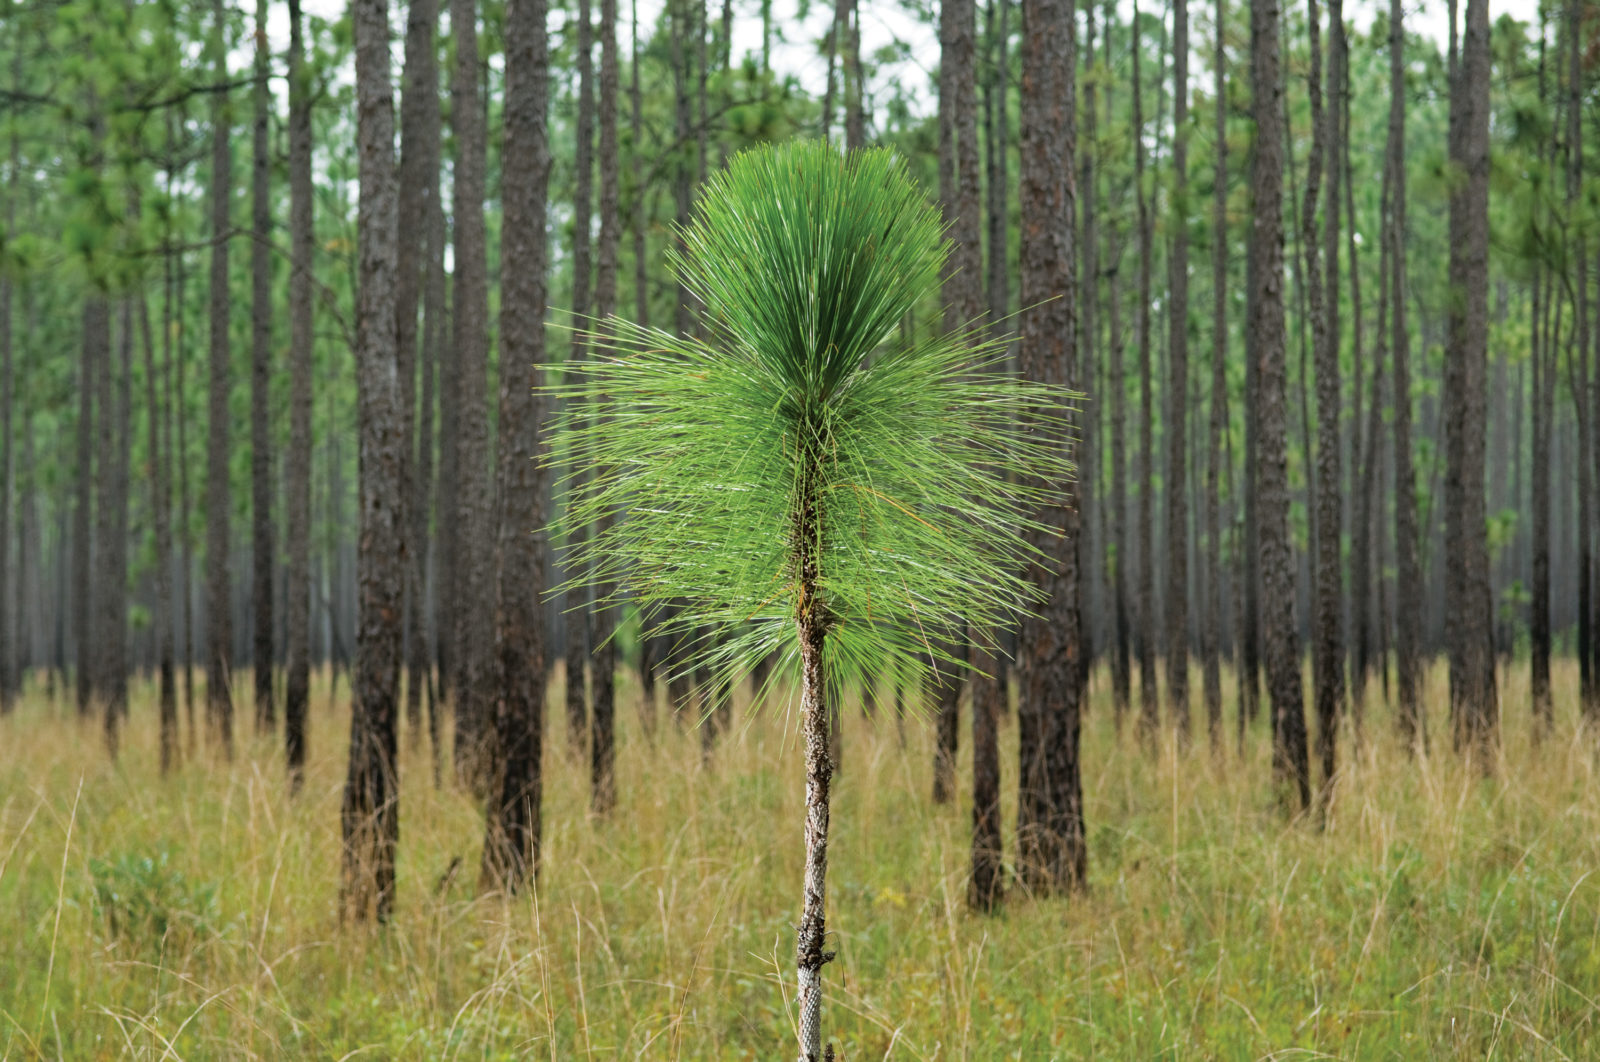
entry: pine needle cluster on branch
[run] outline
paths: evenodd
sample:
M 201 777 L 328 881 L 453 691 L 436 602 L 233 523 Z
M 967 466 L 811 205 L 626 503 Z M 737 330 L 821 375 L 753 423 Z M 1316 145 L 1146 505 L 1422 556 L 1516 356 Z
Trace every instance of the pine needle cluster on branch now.
M 680 667 L 707 665 L 735 677 L 772 652 L 790 666 L 798 659 L 797 618 L 805 608 L 825 610 L 828 682 L 839 687 L 868 672 L 914 680 L 953 629 L 1001 630 L 1034 604 L 1034 592 L 1020 572 L 1035 551 L 1024 539 L 1042 502 L 1063 494 L 1071 479 L 1072 392 L 1017 379 L 1004 368 L 1004 340 L 976 327 L 907 344 L 895 341 L 903 315 L 935 289 L 948 249 L 939 215 L 893 152 L 875 149 L 842 155 L 824 143 L 795 142 L 745 151 L 708 181 L 698 210 L 669 266 L 703 307 L 704 338 L 609 319 L 596 328 L 597 355 L 548 389 L 563 401 L 551 450 L 589 473 L 575 488 L 559 530 L 591 523 L 603 529 L 568 555 L 608 602 L 632 601 L 649 631 L 681 641 Z M 816 600 L 806 600 L 800 568 L 808 555 L 817 560 Z

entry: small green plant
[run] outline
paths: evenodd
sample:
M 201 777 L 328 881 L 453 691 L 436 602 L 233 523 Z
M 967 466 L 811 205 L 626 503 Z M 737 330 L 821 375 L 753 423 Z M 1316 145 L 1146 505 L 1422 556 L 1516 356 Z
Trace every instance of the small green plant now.
M 948 250 L 939 216 L 897 156 L 884 149 L 841 154 L 825 143 L 791 142 L 744 152 L 706 183 L 700 209 L 669 264 L 703 308 L 704 337 L 678 336 L 618 321 L 600 323 L 602 355 L 554 390 L 567 401 L 551 452 L 567 454 L 580 469 L 565 523 L 600 527 L 573 558 L 601 584 L 602 601 L 635 603 L 649 627 L 688 644 L 679 667 L 710 666 L 730 682 L 772 651 L 799 674 L 806 773 L 804 907 L 797 950 L 801 1062 L 821 1062 L 821 968 L 827 961 L 824 909 L 830 778 L 826 698 L 860 674 L 892 672 L 909 683 L 952 634 L 967 627 L 990 638 L 1030 606 L 1032 589 L 1021 573 L 1036 554 L 1025 538 L 1042 503 L 1056 499 L 1071 479 L 1067 391 L 1017 380 L 1003 368 L 1004 343 L 981 326 L 908 344 L 895 342 L 904 315 L 935 292 Z
M 96 908 L 105 916 L 111 936 L 151 950 L 161 950 L 171 933 L 197 934 L 216 924 L 219 914 L 216 884 L 194 882 L 170 865 L 165 850 L 157 856 L 137 856 L 125 853 L 113 860 L 91 860 Z

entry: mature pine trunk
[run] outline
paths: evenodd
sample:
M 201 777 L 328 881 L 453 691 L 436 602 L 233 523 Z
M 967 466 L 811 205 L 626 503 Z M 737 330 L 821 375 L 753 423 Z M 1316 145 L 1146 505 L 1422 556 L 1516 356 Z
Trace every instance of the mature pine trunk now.
M 14 388 L 12 322 L 12 283 L 9 276 L 0 277 L 0 715 L 8 713 L 13 707 L 13 670 L 18 660 L 10 630 L 12 590 L 9 580 L 9 568 L 11 533 L 11 501 L 13 490 L 13 402 Z M 7 191 L 6 224 L 8 232 L 15 231 L 15 176 L 18 171 L 17 134 L 13 131 L 9 187 Z M 24 596 L 25 586 L 17 591 L 19 601 Z M 24 578 L 26 569 L 19 569 L 19 582 Z
M 169 406 L 176 406 L 176 462 L 179 505 L 177 523 L 181 546 L 180 553 L 183 675 L 186 754 L 193 754 L 197 738 L 194 678 L 194 544 L 191 523 L 187 423 L 187 404 L 179 397 L 188 394 L 185 384 L 188 355 L 185 291 L 187 272 L 185 252 L 179 247 L 176 256 L 175 300 L 178 309 L 175 331 L 175 380 L 169 380 Z
M 256 729 L 271 730 L 277 723 L 272 693 L 273 643 L 273 585 L 275 551 L 272 509 L 273 475 L 270 416 L 271 338 L 274 309 L 271 302 L 271 224 L 269 128 L 270 94 L 268 83 L 270 60 L 266 34 L 267 0 L 256 0 L 256 34 L 252 175 L 252 225 L 254 236 L 251 246 L 252 301 L 251 314 L 252 331 L 251 420 L 253 662 Z
M 972 693 L 973 801 L 970 870 L 967 895 L 967 905 L 977 911 L 992 911 L 1001 901 L 1004 886 L 998 721 L 1005 708 L 1006 694 L 999 654 L 985 633 L 977 632 L 971 642 L 973 674 L 970 684 Z
M 1534 741 L 1542 740 L 1554 720 L 1550 675 L 1551 636 L 1550 563 L 1551 498 L 1550 441 L 1554 387 L 1554 344 L 1550 324 L 1549 304 L 1555 301 L 1554 283 L 1547 266 L 1541 262 L 1536 269 L 1532 287 L 1533 316 L 1531 427 L 1531 496 L 1532 516 L 1530 617 L 1530 683 Z M 1540 108 L 1547 104 L 1546 54 L 1547 16 L 1541 11 L 1538 73 Z
M 985 109 L 991 149 L 987 162 L 988 186 L 988 227 L 989 249 L 988 286 L 990 322 L 996 327 L 1009 328 L 1011 323 L 1005 321 L 1010 307 L 1008 248 L 1009 214 L 1007 139 L 1009 110 L 1007 95 L 1008 0 L 990 0 L 988 7 L 989 25 L 994 51 L 991 77 L 985 85 Z
M 227 95 L 219 92 L 212 97 L 212 168 L 210 184 L 213 241 L 209 287 L 209 318 L 210 332 L 206 504 L 206 613 L 207 631 L 206 698 L 208 733 L 230 759 L 233 753 L 233 709 L 230 690 L 231 676 L 232 620 L 229 567 L 231 501 L 229 487 L 231 359 L 229 341 L 229 251 L 231 175 L 230 134 Z M 213 0 L 215 62 L 218 82 L 226 82 L 225 11 L 222 0 Z
M 1026 617 L 1019 633 L 1019 728 L 1018 863 L 1023 882 L 1037 891 L 1067 891 L 1083 887 L 1086 873 L 1086 850 L 1078 751 L 1083 682 L 1078 543 L 1079 517 L 1070 486 L 1066 497 L 1040 507 L 1033 517 L 1044 530 L 1027 533 L 1040 554 L 1025 573 L 1044 599 L 1037 614 Z M 1023 3 L 1020 202 L 1022 206 L 1021 253 L 1021 370 L 1024 379 L 1081 388 L 1083 378 L 1076 352 L 1072 160 L 1075 152 L 1074 29 L 1071 8 L 1044 0 L 1027 0 Z
M 848 0 L 850 19 L 846 39 L 844 56 L 846 149 L 852 152 L 866 145 L 863 80 L 860 52 L 860 21 L 859 0 Z M 725 0 L 724 13 L 724 30 L 725 66 L 731 55 L 731 44 L 727 31 L 729 6 Z
M 1452 402 L 1446 416 L 1448 470 L 1446 487 L 1448 552 L 1452 559 L 1447 613 L 1455 620 L 1450 655 L 1451 701 L 1457 747 L 1470 745 L 1486 770 L 1490 767 L 1489 753 L 1498 739 L 1498 703 L 1495 685 L 1485 503 L 1483 487 L 1485 465 L 1487 322 L 1490 43 L 1487 0 L 1468 0 L 1462 57 L 1451 91 L 1452 161 L 1463 181 L 1452 185 L 1450 200 L 1450 266 L 1451 292 L 1446 362 L 1456 385 L 1446 391 Z
M 108 350 L 102 351 L 96 381 L 98 467 L 95 540 L 96 600 L 94 687 L 102 701 L 104 730 L 109 752 L 114 760 L 118 746 L 118 726 L 126 704 L 126 497 L 125 451 L 121 442 L 120 375 L 131 345 L 130 315 L 125 299 L 119 308 L 116 362 Z
M 546 659 L 542 598 L 548 575 L 546 525 L 548 485 L 542 427 L 544 401 L 537 388 L 538 374 L 546 359 L 544 336 L 547 256 L 544 225 L 549 162 L 547 124 L 548 49 L 545 0 L 511 0 L 506 13 L 506 82 L 503 160 L 503 193 L 501 330 L 503 338 L 499 401 L 501 432 L 498 467 L 500 523 L 497 546 L 498 575 L 495 638 L 500 768 L 498 789 L 491 792 L 480 878 L 481 887 L 515 892 L 538 869 L 541 832 L 543 717 Z
M 1396 580 L 1395 611 L 1397 696 L 1401 731 L 1410 746 L 1426 746 L 1425 718 L 1422 707 L 1422 672 L 1420 659 L 1423 583 L 1418 553 L 1419 535 L 1415 480 L 1410 437 L 1412 411 L 1409 366 L 1409 338 L 1406 314 L 1406 261 L 1405 76 L 1403 7 L 1401 0 L 1391 0 L 1389 26 L 1390 99 L 1386 167 L 1391 188 L 1388 233 L 1390 251 L 1391 333 Z
M 1578 483 L 1577 598 L 1577 654 L 1580 667 L 1580 707 L 1584 720 L 1592 722 L 1600 708 L 1600 678 L 1594 666 L 1595 642 L 1592 546 L 1592 523 L 1595 511 L 1596 455 L 1586 443 L 1593 429 L 1595 410 L 1589 376 L 1589 336 L 1587 262 L 1582 229 L 1575 226 L 1571 235 L 1574 245 L 1571 254 L 1578 283 L 1570 286 L 1574 311 L 1572 356 L 1573 394 L 1579 440 L 1576 467 Z M 1568 53 L 1566 155 L 1566 223 L 1572 224 L 1583 182 L 1583 128 L 1581 123 L 1583 82 L 1582 49 L 1582 12 L 1579 0 L 1568 0 L 1565 33 Z
M 459 372 L 456 589 L 459 606 L 454 611 L 453 657 L 456 722 L 454 761 L 458 780 L 476 792 L 485 792 L 488 745 L 490 741 L 486 673 L 492 635 L 492 615 L 481 603 L 491 599 L 490 485 L 488 481 L 488 428 L 486 407 L 488 287 L 484 214 L 486 151 L 485 118 L 480 95 L 476 0 L 451 0 L 451 29 L 457 53 L 451 88 L 451 113 L 458 151 L 454 172 L 455 277 L 454 350 Z
M 419 347 L 418 310 L 424 299 L 425 272 L 432 265 L 432 217 L 438 193 L 440 106 L 435 32 L 438 20 L 438 0 L 415 0 L 408 6 L 405 45 L 404 89 L 401 102 L 401 154 L 398 191 L 399 229 L 422 243 L 427 253 L 400 255 L 396 282 L 398 361 L 402 406 L 409 411 L 416 408 L 416 371 Z M 431 388 L 426 385 L 422 414 L 427 433 L 420 431 L 414 445 L 408 439 L 402 477 L 410 509 L 405 525 L 411 562 L 405 574 L 407 673 L 405 711 L 408 746 L 419 746 L 422 732 L 422 696 L 429 679 L 425 604 L 428 477 L 431 448 Z M 423 373 L 432 371 L 423 354 Z
M 578 98 L 576 128 L 576 166 L 572 252 L 573 274 L 573 313 L 579 327 L 572 333 L 569 361 L 580 364 L 587 354 L 586 317 L 590 312 L 591 256 L 590 224 L 592 199 L 594 95 L 592 64 L 592 35 L 589 0 L 578 0 L 577 57 Z M 588 700 L 585 683 L 591 640 L 590 591 L 581 568 L 565 572 L 570 582 L 564 600 L 565 642 L 565 698 L 569 751 L 576 756 L 588 750 Z M 578 525 L 570 529 L 566 544 L 569 557 L 582 548 L 589 529 Z M 583 485 L 583 472 L 576 464 L 568 471 L 568 494 L 575 497 Z M 687 125 L 680 114 L 680 137 Z M 681 222 L 687 222 L 687 207 L 683 207 Z M 680 94 L 680 109 L 685 105 Z
M 1256 257 L 1256 296 L 1251 318 L 1259 388 L 1257 476 L 1260 516 L 1259 563 L 1263 589 L 1268 683 L 1273 711 L 1275 777 L 1293 788 L 1303 809 L 1311 802 L 1294 594 L 1294 573 L 1288 525 L 1289 496 L 1287 474 L 1286 363 L 1283 279 L 1283 201 L 1284 127 L 1279 48 L 1279 12 L 1276 0 L 1251 0 L 1252 84 L 1257 135 L 1252 170 L 1253 209 L 1252 236 Z
M 305 61 L 300 0 L 289 0 L 291 36 L 289 54 L 290 112 L 288 125 L 291 265 L 289 295 L 290 442 L 286 469 L 286 502 L 289 574 L 285 604 L 287 619 L 285 725 L 285 749 L 291 792 L 297 792 L 301 784 L 305 757 L 310 655 L 310 540 L 312 356 L 312 259 L 314 247 L 311 159 L 311 92 Z
M 1219 489 L 1222 437 L 1227 425 L 1226 355 L 1227 335 L 1227 226 L 1226 55 L 1224 46 L 1225 0 L 1216 0 L 1214 71 L 1215 119 L 1212 245 L 1212 356 L 1206 475 L 1207 598 L 1203 640 L 1203 693 L 1212 753 L 1222 752 L 1222 710 L 1219 656 L 1223 625 L 1221 538 L 1219 511 Z
M 941 47 L 939 112 L 941 194 L 953 249 L 946 264 L 942 290 L 945 329 L 952 332 L 966 327 L 984 314 L 976 86 L 976 10 L 973 0 L 946 0 L 941 5 L 940 41 Z M 962 669 L 948 666 L 938 672 L 938 722 L 934 769 L 933 800 L 940 804 L 953 798 L 959 727 L 959 705 Z M 964 637 L 949 647 L 953 656 L 964 656 Z
M 617 275 L 621 233 L 618 143 L 619 64 L 617 42 L 617 0 L 601 0 L 601 55 L 599 107 L 600 228 L 597 259 L 595 318 L 601 323 L 615 314 L 617 307 Z M 613 637 L 617 606 L 598 602 L 593 611 L 594 642 L 591 761 L 591 807 L 599 814 L 607 814 L 615 804 L 616 792 L 614 738 L 616 647 Z M 602 520 L 601 532 L 608 520 Z
M 1316 696 L 1324 801 L 1331 795 L 1336 758 L 1337 721 L 1344 698 L 1341 571 L 1340 566 L 1342 483 L 1340 441 L 1339 326 L 1339 240 L 1341 149 L 1339 136 L 1342 32 L 1341 0 L 1329 0 L 1329 37 L 1328 96 L 1323 117 L 1323 165 L 1326 178 L 1323 220 L 1323 264 L 1322 333 L 1314 351 L 1317 401 L 1317 542 L 1316 575 L 1318 620 L 1316 624 Z M 1307 210 L 1307 219 L 1309 223 L 1315 211 Z
M 1168 221 L 1172 235 L 1168 266 L 1168 337 L 1169 369 L 1164 433 L 1168 446 L 1166 477 L 1167 587 L 1164 601 L 1166 664 L 1169 709 L 1182 747 L 1190 740 L 1190 713 L 1188 697 L 1187 518 L 1187 410 L 1189 402 L 1188 373 L 1188 225 L 1187 182 L 1188 21 L 1186 0 L 1174 0 L 1173 49 L 1174 131 L 1172 148 L 1174 188 Z
M 147 442 L 151 492 L 150 503 L 155 535 L 155 561 L 153 575 L 154 603 L 152 621 L 157 643 L 159 742 L 160 768 L 163 776 L 176 765 L 178 751 L 178 724 L 174 657 L 174 636 L 172 590 L 171 486 L 170 481 L 171 440 L 164 407 L 158 400 L 155 352 L 147 302 L 140 296 L 139 307 L 144 353 Z M 162 375 L 172 359 L 172 319 L 170 261 L 163 261 Z M 163 233 L 163 251 L 168 252 L 171 235 L 170 228 Z
M 79 397 L 77 427 L 76 497 L 74 511 L 72 575 L 75 652 L 75 686 L 77 709 L 80 718 L 88 716 L 94 692 L 92 585 L 91 565 L 94 553 L 91 544 L 92 489 L 94 484 L 94 447 L 92 439 L 96 382 L 108 357 L 109 337 L 109 312 L 103 295 L 92 289 L 86 294 L 82 315 L 81 359 L 78 386 Z M 99 415 L 106 416 L 103 406 Z
M 398 201 L 393 149 L 393 103 L 389 68 L 387 0 L 354 0 L 352 5 L 357 71 L 357 142 L 360 182 L 358 218 L 358 293 L 356 339 L 360 447 L 359 602 L 349 765 L 341 813 L 343 844 L 341 911 L 347 919 L 386 921 L 392 908 L 399 820 L 396 733 L 402 629 L 405 500 L 401 492 L 401 471 L 409 432 L 409 411 L 401 407 L 395 302 L 398 261 Z M 471 34 L 457 22 L 458 41 Z
M 1133 8 L 1132 33 L 1133 126 L 1135 141 L 1135 176 L 1139 254 L 1137 307 L 1136 311 L 1141 398 L 1139 434 L 1140 452 L 1138 527 L 1138 580 L 1139 654 L 1141 697 L 1140 734 L 1147 747 L 1154 749 L 1159 722 L 1159 707 L 1156 660 L 1158 642 L 1155 599 L 1153 512 L 1154 466 L 1153 410 L 1150 327 L 1152 224 L 1144 183 L 1146 149 L 1143 137 L 1140 16 L 1137 1 Z
M 1115 725 L 1119 738 L 1131 697 L 1131 657 L 1127 575 L 1131 553 L 1129 533 L 1125 437 L 1126 408 L 1125 353 L 1122 334 L 1119 278 L 1123 247 L 1111 225 L 1107 233 L 1109 271 L 1107 296 L 1109 360 L 1107 373 L 1111 407 L 1111 437 L 1109 441 L 1108 497 L 1103 501 L 1110 512 L 1110 538 L 1115 544 L 1115 558 L 1112 568 L 1111 592 L 1113 617 L 1112 691 Z M 1106 70 L 1113 68 L 1112 28 L 1116 23 L 1114 6 L 1107 0 L 1105 47 Z M 1111 81 L 1105 83 L 1105 116 L 1108 129 L 1115 126 Z M 1094 198 L 1095 188 L 1085 192 Z
M 438 444 L 440 470 L 434 514 L 454 512 L 455 495 L 443 476 L 444 455 L 456 445 L 444 432 L 445 376 L 455 359 L 446 342 L 450 329 L 444 254 L 448 239 L 439 176 L 442 125 L 436 100 L 430 104 L 427 131 L 433 163 L 430 174 L 425 236 L 427 253 L 423 297 L 424 323 L 421 403 L 417 432 L 415 499 L 412 510 L 415 563 L 418 572 L 418 600 L 432 599 L 434 653 L 428 653 L 426 623 L 422 643 L 413 646 L 412 681 L 427 687 L 427 722 L 435 788 L 442 784 L 441 715 L 446 668 L 442 667 L 451 629 L 447 624 L 453 615 L 440 597 L 446 540 L 454 541 L 453 521 L 445 520 L 437 533 L 431 589 L 427 581 L 429 502 L 433 497 L 435 389 L 438 393 L 440 428 Z M 436 669 L 429 666 L 436 658 L 441 665 Z M 437 87 L 437 71 L 430 83 Z

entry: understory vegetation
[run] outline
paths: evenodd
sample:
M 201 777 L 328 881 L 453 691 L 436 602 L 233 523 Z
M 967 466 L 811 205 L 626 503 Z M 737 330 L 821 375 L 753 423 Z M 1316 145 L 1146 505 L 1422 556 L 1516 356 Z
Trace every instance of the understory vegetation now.
M 155 726 L 129 726 L 121 758 L 107 763 L 95 734 L 35 689 L 21 698 L 0 761 L 0 1058 L 342 1058 L 759 1059 L 792 1037 L 792 949 L 800 864 L 801 750 L 782 708 L 752 716 L 741 692 L 728 731 L 705 763 L 699 736 L 663 715 L 649 734 L 631 675 L 619 687 L 619 808 L 608 821 L 588 813 L 587 766 L 569 758 L 560 732 L 546 744 L 545 844 L 540 884 L 511 900 L 477 894 L 483 808 L 456 787 L 434 788 L 427 744 L 402 740 L 398 892 L 393 923 L 376 929 L 338 924 L 339 802 L 346 757 L 347 697 L 331 698 L 325 671 L 313 683 L 311 752 L 302 796 L 289 798 L 276 742 L 244 739 L 232 763 L 194 758 L 161 780 Z M 1243 755 L 1167 745 L 1154 760 L 1115 726 L 1107 674 L 1094 674 L 1083 735 L 1090 886 L 1081 898 L 1036 900 L 1017 894 L 993 917 L 967 912 L 971 771 L 953 804 L 929 804 L 932 726 L 846 706 L 832 846 L 830 1028 L 842 1059 L 1258 1058 L 1262 1057 L 1592 1059 L 1600 1038 L 1600 803 L 1595 736 L 1576 727 L 1576 663 L 1556 664 L 1557 730 L 1535 751 L 1529 743 L 1527 668 L 1504 670 L 1504 745 L 1488 775 L 1446 750 L 1411 759 L 1376 688 L 1325 822 L 1286 816 L 1272 789 L 1266 719 L 1250 726 Z M 1431 733 L 1447 736 L 1443 668 L 1428 681 Z M 134 683 L 131 712 L 154 712 L 154 687 Z M 1015 718 L 1002 721 L 1003 764 L 1015 765 Z M 560 674 L 550 683 L 550 725 L 560 731 Z M 1015 776 L 1004 777 L 1006 824 L 1015 820 Z

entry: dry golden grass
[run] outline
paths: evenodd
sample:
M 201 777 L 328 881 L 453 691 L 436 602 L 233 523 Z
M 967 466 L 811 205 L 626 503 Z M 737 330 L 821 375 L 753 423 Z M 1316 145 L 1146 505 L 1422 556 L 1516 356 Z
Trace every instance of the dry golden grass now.
M 276 741 L 246 737 L 231 765 L 201 756 L 164 781 L 157 774 L 152 691 L 139 685 L 119 764 L 107 763 L 97 726 L 80 724 L 34 691 L 0 727 L 0 1058 L 308 1058 L 771 1059 L 790 1054 L 792 961 L 801 864 L 801 761 L 782 709 L 740 722 L 702 766 L 698 738 L 664 722 L 653 745 L 639 727 L 636 686 L 623 683 L 617 814 L 603 822 L 587 814 L 587 772 L 569 753 L 559 710 L 548 713 L 544 870 L 538 890 L 511 901 L 474 895 L 482 812 L 456 789 L 435 790 L 425 752 L 407 750 L 403 764 L 399 889 L 394 924 L 375 931 L 337 924 L 338 812 L 348 712 L 330 701 L 324 675 L 313 705 L 312 753 L 304 796 L 288 799 Z M 1287 820 L 1274 805 L 1264 723 L 1252 727 L 1243 760 L 1232 750 L 1213 760 L 1197 713 L 1197 748 L 1152 759 L 1115 734 L 1103 675 L 1097 677 L 1083 745 L 1092 888 L 1076 900 L 1010 897 L 1002 914 L 981 918 L 963 910 L 970 805 L 929 803 L 930 728 L 908 719 L 902 748 L 894 721 L 847 711 L 843 772 L 835 789 L 829 915 L 840 958 L 826 970 L 825 1026 L 844 1059 L 1268 1058 L 1600 1058 L 1600 808 L 1592 738 L 1575 730 L 1575 666 L 1556 671 L 1562 726 L 1540 749 L 1529 747 L 1525 666 L 1507 678 L 1504 752 L 1490 781 L 1445 751 L 1412 761 L 1393 739 L 1391 713 L 1374 698 L 1365 746 L 1342 778 L 1327 826 Z M 1015 726 L 1005 725 L 1007 822 L 1014 802 Z M 1442 735 L 1443 673 L 1432 675 L 1433 732 Z M 439 886 L 455 857 L 462 870 Z

